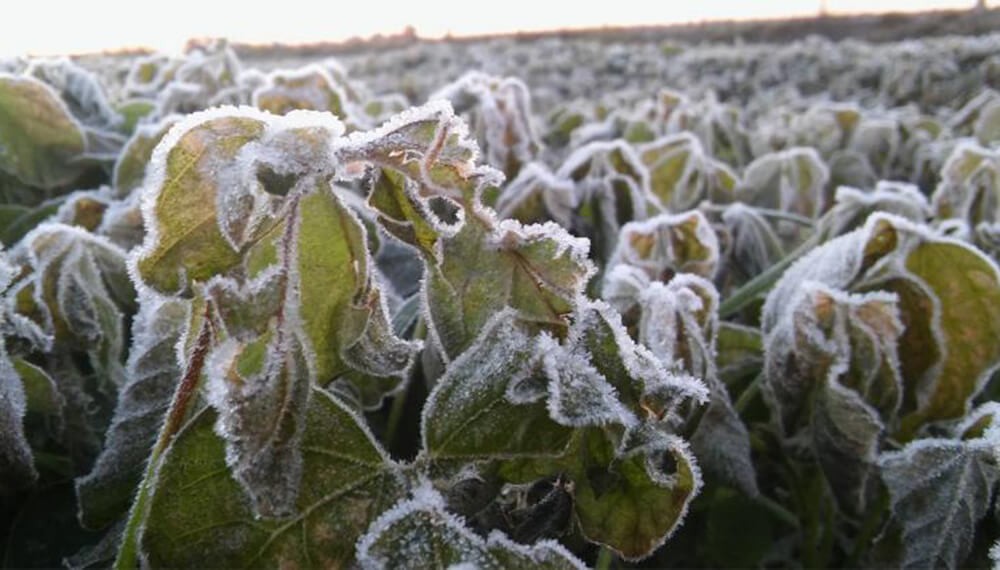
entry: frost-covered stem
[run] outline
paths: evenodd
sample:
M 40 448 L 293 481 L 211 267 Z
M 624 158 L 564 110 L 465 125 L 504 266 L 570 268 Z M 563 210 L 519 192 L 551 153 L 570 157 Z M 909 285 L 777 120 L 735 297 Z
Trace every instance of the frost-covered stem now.
M 724 301 L 720 305 L 719 312 L 720 318 L 725 318 L 734 314 L 744 308 L 756 299 L 759 295 L 768 290 L 778 281 L 788 267 L 795 261 L 818 244 L 818 239 L 814 236 L 804 242 L 794 250 L 762 273 L 755 277 L 738 289 Z
M 608 547 L 602 546 L 599 552 L 595 565 L 595 570 L 610 570 L 613 559 L 613 553 Z
M 778 220 L 791 222 L 800 225 L 812 228 L 816 226 L 816 221 L 808 217 L 775 209 L 754 207 L 754 212 L 764 217 Z M 699 208 L 714 212 L 724 212 L 728 206 L 712 204 L 704 204 Z
M 197 390 L 211 342 L 210 316 L 207 304 L 201 328 L 197 338 L 189 364 L 175 392 L 157 440 L 151 452 L 144 477 L 140 485 L 126 524 L 119 552 L 114 564 L 115 570 L 132 570 L 138 566 L 138 544 L 141 528 L 147 515 L 149 506 L 149 496 L 152 489 L 153 480 L 162 461 L 163 454 L 181 428 L 188 414 L 189 406 Z

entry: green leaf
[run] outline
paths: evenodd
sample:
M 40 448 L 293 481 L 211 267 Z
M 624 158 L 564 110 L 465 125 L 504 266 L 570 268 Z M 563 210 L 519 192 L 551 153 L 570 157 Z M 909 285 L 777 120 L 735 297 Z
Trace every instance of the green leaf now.
M 283 565 L 331 567 L 349 566 L 354 560 L 354 544 L 374 519 L 404 494 L 399 468 L 386 457 L 365 427 L 361 419 L 322 389 L 313 388 L 302 441 L 303 463 L 301 484 L 293 515 L 279 519 L 256 518 L 248 501 L 227 467 L 223 440 L 213 430 L 217 415 L 209 408 L 199 413 L 177 435 L 156 475 L 141 541 L 147 563 L 153 567 L 215 567 L 238 568 L 279 567 Z
M 879 459 L 883 479 L 890 493 L 892 512 L 903 529 L 903 568 L 961 568 L 972 547 L 978 521 L 986 516 L 998 475 L 995 440 L 983 439 L 964 441 L 937 439 L 924 439 L 910 443 L 901 451 L 883 454 Z
M 574 510 L 584 536 L 590 540 L 611 548 L 620 556 L 629 560 L 638 560 L 649 555 L 662 545 L 683 520 L 689 503 L 701 487 L 701 479 L 693 456 L 680 438 L 652 429 L 639 436 L 623 451 L 617 451 L 605 435 L 598 430 L 589 430 L 582 436 L 576 451 L 575 461 L 568 469 L 574 484 Z
M 84 169 L 77 161 L 86 150 L 86 144 L 81 127 L 52 89 L 36 79 L 0 73 L 0 170 L 14 176 L 25 184 L 47 190 L 67 185 L 79 176 Z
M 240 263 L 240 252 L 223 236 L 220 207 L 220 170 L 234 163 L 243 148 L 262 137 L 266 126 L 265 122 L 246 116 L 223 116 L 202 120 L 195 115 L 176 127 L 176 138 L 162 142 L 153 158 L 158 167 L 145 189 L 148 200 L 143 212 L 147 233 L 143 248 L 138 254 L 136 260 L 138 275 L 145 284 L 167 294 L 187 290 L 190 280 L 200 281 L 228 270 Z
M 443 497 L 428 485 L 414 490 L 411 498 L 399 502 L 375 521 L 367 534 L 360 539 L 357 546 L 357 558 L 361 568 L 370 569 L 390 568 L 411 569 L 466 566 L 485 569 L 523 568 L 536 569 L 582 569 L 586 566 L 558 543 L 550 540 L 540 540 L 529 546 L 515 543 L 499 531 L 494 531 L 484 538 L 474 533 L 457 517 L 446 510 Z

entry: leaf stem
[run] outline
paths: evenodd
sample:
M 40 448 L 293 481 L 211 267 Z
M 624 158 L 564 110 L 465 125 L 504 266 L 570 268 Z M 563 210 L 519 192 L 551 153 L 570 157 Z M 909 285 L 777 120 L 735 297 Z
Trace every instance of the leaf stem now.
M 613 552 L 607 547 L 603 545 L 600 549 L 597 560 L 595 564 L 595 570 L 610 570 L 613 559 Z
M 121 546 L 113 567 L 117 570 L 134 570 L 138 565 L 140 532 L 148 513 L 150 497 L 155 476 L 162 462 L 165 451 L 181 428 L 188 413 L 188 409 L 197 391 L 205 361 L 211 344 L 211 339 L 209 305 L 206 304 L 201 330 L 195 343 L 191 360 L 175 392 L 157 440 L 152 450 L 143 479 L 140 485 L 128 517 L 122 538 Z
M 763 293 L 771 288 L 780 278 L 788 267 L 792 265 L 799 258 L 818 244 L 818 240 L 815 235 L 802 243 L 794 250 L 779 261 L 746 283 L 730 295 L 719 307 L 719 316 L 723 318 L 733 315 L 747 306 Z
M 792 222 L 807 227 L 816 227 L 817 221 L 808 217 L 775 209 L 768 208 L 754 207 L 753 211 L 763 217 Z M 708 204 L 702 204 L 701 208 L 716 212 L 722 212 L 726 210 L 728 206 L 724 205 Z
M 798 517 L 790 511 L 772 499 L 761 493 L 756 497 L 755 501 L 767 510 L 779 520 L 796 529 L 800 529 L 800 523 Z

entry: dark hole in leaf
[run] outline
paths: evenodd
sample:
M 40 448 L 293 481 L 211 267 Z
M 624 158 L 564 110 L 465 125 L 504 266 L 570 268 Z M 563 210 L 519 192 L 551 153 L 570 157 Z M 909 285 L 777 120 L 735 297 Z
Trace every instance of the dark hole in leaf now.
M 258 164 L 256 175 L 263 188 L 267 193 L 279 196 L 286 196 L 295 184 L 297 177 L 293 174 L 281 174 L 276 172 L 267 164 Z

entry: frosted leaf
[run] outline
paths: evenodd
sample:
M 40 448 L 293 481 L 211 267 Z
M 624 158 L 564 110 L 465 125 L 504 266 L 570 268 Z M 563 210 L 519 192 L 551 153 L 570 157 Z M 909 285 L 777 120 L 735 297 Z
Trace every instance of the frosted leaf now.
M 686 373 L 666 368 L 654 354 L 631 339 L 622 324 L 620 316 L 605 303 L 592 301 L 581 304 L 577 311 L 565 345 L 571 350 L 569 357 L 590 365 L 614 388 L 618 399 L 630 413 L 641 417 L 667 421 L 676 420 L 675 414 L 689 399 L 702 404 L 707 400 L 708 391 L 702 382 Z
M 593 365 L 587 362 L 581 354 L 566 351 L 549 337 L 543 337 L 538 350 L 543 354 L 544 371 L 549 379 L 547 404 L 550 417 L 559 424 L 570 427 L 604 426 L 610 424 L 618 424 L 630 429 L 639 423 L 636 416 L 622 405 L 614 388 Z
M 297 109 L 329 112 L 349 124 L 359 126 L 359 118 L 354 110 L 350 107 L 347 96 L 343 90 L 324 68 L 317 64 L 313 64 L 294 70 L 280 70 L 272 72 L 267 78 L 266 84 L 256 89 L 253 94 L 253 106 L 278 115 L 282 115 Z
M 0 486 L 0 490 L 5 494 L 11 493 L 33 482 L 39 476 L 34 466 L 33 455 L 25 435 L 23 421 L 27 405 L 22 381 L 8 355 L 4 340 L 0 336 L 0 435 Z
M 1000 142 L 1000 99 L 994 101 L 982 110 L 976 123 L 974 131 L 974 135 L 979 143 L 985 146 L 993 146 Z
M 126 253 L 105 239 L 79 228 L 57 224 L 42 224 L 26 236 L 18 246 L 31 268 L 30 277 L 22 285 L 31 288 L 33 316 L 59 348 L 78 349 L 85 347 L 91 364 L 103 380 L 100 384 L 107 393 L 113 394 L 125 379 L 121 362 L 125 332 L 123 318 L 133 308 L 135 295 L 125 269 Z
M 826 209 L 827 203 L 825 189 L 829 174 L 828 168 L 815 150 L 810 148 L 792 148 L 787 150 L 762 156 L 753 161 L 745 170 L 742 182 L 737 188 L 736 197 L 747 204 L 801 215 L 810 218 L 816 218 Z
M 610 142 L 595 142 L 579 148 L 570 155 L 556 173 L 557 178 L 572 180 L 576 187 L 577 200 L 572 233 L 590 238 L 594 257 L 601 262 L 606 262 L 613 253 L 621 227 L 628 221 L 642 220 L 663 210 L 664 206 L 651 191 L 649 173 L 634 149 L 622 140 Z
M 56 213 L 47 221 L 72 226 L 76 226 L 93 233 L 98 229 L 103 222 L 103 216 L 112 203 L 112 199 L 110 195 L 110 188 L 105 186 L 94 190 L 79 190 L 66 195 Z
M 144 563 L 152 567 L 219 567 L 232 568 L 297 566 L 344 567 L 354 566 L 354 543 L 378 516 L 405 494 L 400 468 L 387 457 L 368 430 L 363 419 L 322 389 L 312 387 L 301 437 L 301 480 L 292 516 L 282 519 L 259 518 L 227 465 L 224 441 L 212 429 L 218 418 L 212 408 L 206 408 L 190 419 L 173 440 L 153 481 L 141 538 Z M 286 466 L 278 464 L 275 476 L 280 477 Z
M 268 517 L 287 516 L 294 512 L 303 470 L 301 443 L 310 388 L 314 380 L 304 348 L 294 332 L 281 329 L 279 324 L 259 339 L 246 343 L 227 340 L 212 351 L 207 362 L 208 378 L 207 392 L 209 401 L 217 411 L 216 432 L 226 441 L 226 463 L 251 499 L 255 513 Z
M 467 458 L 491 458 L 546 454 L 557 455 L 566 448 L 571 431 L 552 422 L 545 405 L 538 397 L 521 398 L 521 391 L 541 374 L 538 368 L 538 342 L 524 331 L 524 324 L 518 321 L 516 312 L 508 309 L 500 312 L 486 324 L 475 343 L 458 358 L 450 363 L 429 397 L 422 416 L 422 433 L 424 449 L 436 459 Z M 548 379 L 540 378 L 540 395 L 544 396 Z
M 120 393 L 112 422 L 105 437 L 104 446 L 89 474 L 76 480 L 76 487 L 80 505 L 80 520 L 87 528 L 102 528 L 115 520 L 126 511 L 132 499 L 166 411 L 181 375 L 181 369 L 175 350 L 188 319 L 188 307 L 186 302 L 145 297 L 140 303 L 140 309 L 132 325 L 132 344 L 125 370 L 127 381 Z
M 164 54 L 152 54 L 136 58 L 130 68 L 123 87 L 123 91 L 126 95 L 136 97 L 155 97 L 163 88 L 166 84 L 174 78 L 177 68 L 181 63 L 180 59 L 170 57 Z
M 1000 101 L 1000 94 L 989 88 L 985 88 L 951 116 L 948 122 L 949 127 L 961 135 L 968 135 L 973 134 L 983 117 L 993 105 Z
M 370 163 L 380 167 L 395 170 L 417 184 L 412 191 L 416 200 L 437 196 L 461 202 L 463 198 L 474 205 L 478 200 L 478 194 L 484 186 L 499 183 L 502 178 L 499 172 L 489 167 L 475 165 L 479 152 L 478 146 L 468 136 L 468 126 L 456 116 L 448 102 L 438 100 L 400 113 L 372 131 L 354 133 L 337 145 L 336 156 L 339 162 L 346 165 Z
M 846 147 L 862 117 L 861 110 L 854 104 L 832 104 L 824 103 L 809 108 L 805 113 L 794 116 L 789 126 L 791 142 L 796 146 L 813 147 L 824 157 L 830 158 L 837 151 Z
M 485 162 L 510 177 L 516 176 L 523 165 L 535 160 L 542 146 L 532 124 L 531 99 L 527 86 L 521 80 L 511 77 L 503 78 L 493 77 L 473 70 L 430 96 L 430 100 L 441 99 L 449 100 L 458 113 L 466 113 L 472 131 L 484 154 Z
M 955 147 L 941 171 L 941 180 L 932 197 L 934 211 L 937 218 L 957 218 L 973 226 L 983 222 L 994 223 L 1000 220 L 1000 199 L 997 194 L 997 186 L 1000 181 L 1000 152 L 982 147 L 974 143 L 964 142 Z
M 876 458 L 887 430 L 895 429 L 904 389 L 898 353 L 904 327 L 900 321 L 898 296 L 886 293 L 846 294 L 809 281 L 800 284 L 804 293 L 798 305 L 788 308 L 792 315 L 766 336 L 765 393 L 767 402 L 775 410 L 785 437 L 808 441 L 841 507 L 851 514 L 863 513 L 875 492 Z
M 726 207 L 721 216 L 722 226 L 720 245 L 720 265 L 719 274 L 725 277 L 726 281 L 737 283 L 744 282 L 758 275 L 785 257 L 785 246 L 772 225 L 757 209 L 740 203 L 735 203 Z
M 622 226 L 617 245 L 608 263 L 608 267 L 625 264 L 641 268 L 652 281 L 668 282 L 677 273 L 689 273 L 711 278 L 715 274 L 719 261 L 719 244 L 716 234 L 708 221 L 699 210 L 675 215 L 663 214 L 641 222 L 630 222 Z
M 66 58 L 32 61 L 25 71 L 25 75 L 41 80 L 56 90 L 74 117 L 85 125 L 99 129 L 116 130 L 122 126 L 123 118 L 110 104 L 103 88 L 95 75 Z
M 683 132 L 641 145 L 637 149 L 642 161 L 649 170 L 651 191 L 659 198 L 661 204 L 670 211 L 679 212 L 693 208 L 705 200 L 717 203 L 732 202 L 734 189 L 738 184 L 738 176 L 728 166 L 708 156 L 696 137 L 688 132 Z
M 525 226 L 514 220 L 503 220 L 490 228 L 480 219 L 468 221 L 459 233 L 442 244 L 441 263 L 428 265 L 424 286 L 432 338 L 440 347 L 446 358 L 455 358 L 469 345 L 493 314 L 507 307 L 518 310 L 521 318 L 543 328 L 564 330 L 570 314 L 594 271 L 593 265 L 587 258 L 587 241 L 571 236 L 561 227 L 553 223 Z
M 690 131 L 698 138 L 708 154 L 735 168 L 743 167 L 750 159 L 749 141 L 742 110 L 737 107 L 720 103 L 714 93 L 710 92 L 704 97 L 697 101 L 684 98 L 666 104 L 664 108 L 667 133 Z M 669 101 L 661 95 L 661 101 Z
M 446 510 L 443 497 L 425 482 L 413 491 L 411 497 L 398 503 L 376 520 L 366 534 L 359 539 L 357 545 L 357 561 L 361 567 L 369 570 L 393 568 L 428 568 L 432 567 L 494 569 L 513 568 L 552 569 L 583 569 L 585 565 L 556 542 L 547 540 L 540 541 L 531 546 L 518 545 L 498 531 L 493 531 L 485 540 L 465 525 L 464 521 Z
M 572 181 L 559 178 L 541 162 L 532 162 L 527 164 L 520 170 L 519 174 L 504 187 L 496 203 L 496 209 L 500 218 L 515 218 L 525 224 L 554 221 L 563 227 L 570 227 L 572 220 L 572 214 L 577 204 L 577 198 Z
M 980 390 L 987 374 L 1000 358 L 1000 349 L 989 340 L 998 335 L 994 297 L 1000 302 L 1000 274 L 992 261 L 963 243 L 940 237 L 927 228 L 888 214 L 876 213 L 869 217 L 863 228 L 832 240 L 810 252 L 790 267 L 769 294 L 762 313 L 763 329 L 766 335 L 781 328 L 790 330 L 787 321 L 807 293 L 801 286 L 804 281 L 816 281 L 833 290 L 864 292 L 878 290 L 898 295 L 899 317 L 904 329 L 899 341 L 900 374 L 905 381 L 899 433 L 911 436 L 917 428 L 927 422 L 960 417 L 965 414 L 969 399 Z M 968 291 L 977 291 L 971 298 Z
M 870 214 L 877 212 L 883 212 L 893 214 L 917 223 L 923 223 L 930 215 L 930 207 L 924 194 L 915 186 L 910 184 L 883 180 L 878 183 L 873 191 L 864 191 L 846 186 L 837 187 L 832 207 L 821 220 L 816 231 L 825 239 L 830 239 L 862 226 Z
M 887 119 L 863 118 L 855 128 L 849 143 L 849 148 L 864 156 L 871 166 L 876 176 L 883 179 L 888 178 L 897 159 L 901 145 L 901 136 L 899 132 L 899 127 L 896 121 Z
M 0 172 L 13 177 L 28 186 L 50 190 L 70 184 L 86 169 L 77 159 L 88 150 L 83 127 L 73 116 L 55 91 L 49 86 L 34 78 L 23 76 L 16 76 L 0 72 Z
M 911 443 L 902 450 L 883 454 L 879 459 L 883 480 L 889 491 L 893 515 L 903 529 L 903 568 L 919 568 L 928 567 L 957 568 L 962 566 L 972 547 L 977 524 L 987 513 L 995 485 L 999 475 L 995 454 L 995 442 L 985 439 L 962 441 L 939 439 L 923 439 Z
M 728 393 L 718 376 L 716 365 L 716 345 L 718 334 L 718 294 L 712 283 L 696 275 L 679 274 L 668 284 L 654 283 L 640 291 L 637 308 L 640 315 L 636 327 L 638 343 L 648 348 L 668 370 L 689 374 L 703 381 L 709 391 L 707 408 L 692 410 L 686 419 L 691 432 L 691 448 L 707 472 L 753 496 L 757 493 L 754 468 L 750 456 L 749 436 L 746 428 L 733 407 Z
M 155 123 L 142 125 L 137 128 L 121 152 L 115 164 L 112 178 L 115 198 L 124 198 L 138 188 L 143 182 L 154 148 L 161 141 L 172 126 L 180 120 L 179 116 L 173 115 L 164 118 Z

